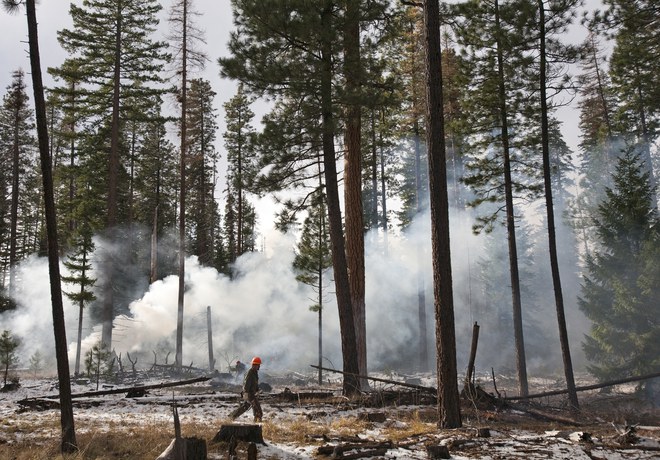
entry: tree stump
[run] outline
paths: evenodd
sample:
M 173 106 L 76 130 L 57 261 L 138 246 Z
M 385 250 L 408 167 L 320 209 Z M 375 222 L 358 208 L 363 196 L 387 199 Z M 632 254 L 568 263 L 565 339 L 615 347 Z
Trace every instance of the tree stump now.
M 206 442 L 204 439 L 194 438 L 174 438 L 168 447 L 156 460 L 207 460 L 207 449 Z
M 225 424 L 227 425 L 222 425 L 220 429 L 212 440 L 214 442 L 229 442 L 233 438 L 238 441 L 257 443 L 264 445 L 266 445 L 263 439 L 262 429 L 262 425 L 242 424 Z
M 427 453 L 429 458 L 433 460 L 446 459 L 450 459 L 451 457 L 447 446 L 441 445 L 429 445 L 426 447 Z

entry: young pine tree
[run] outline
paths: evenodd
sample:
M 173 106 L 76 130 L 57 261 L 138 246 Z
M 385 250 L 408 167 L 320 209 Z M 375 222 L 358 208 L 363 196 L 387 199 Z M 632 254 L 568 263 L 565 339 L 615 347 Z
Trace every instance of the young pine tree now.
M 6 386 L 10 368 L 18 363 L 18 358 L 16 354 L 16 350 L 20 343 L 18 339 L 14 338 L 10 332 L 5 329 L 0 337 L 0 365 L 2 366 L 3 378 L 3 384 Z
M 657 321 L 660 315 L 660 271 L 657 264 L 660 251 L 660 222 L 657 209 L 652 206 L 653 190 L 649 182 L 649 174 L 644 172 L 640 158 L 629 149 L 619 160 L 613 177 L 614 187 L 606 189 L 606 198 L 600 205 L 594 222 L 600 245 L 587 260 L 587 272 L 584 278 L 579 306 L 593 324 L 583 344 L 586 356 L 591 361 L 590 372 L 601 380 L 613 379 L 652 372 L 660 367 L 660 328 Z
M 320 189 L 315 195 L 312 205 L 309 209 L 309 215 L 304 221 L 302 233 L 293 265 L 298 273 L 297 280 L 309 286 L 316 294 L 316 303 L 310 306 L 310 310 L 318 313 L 318 383 L 322 384 L 322 323 L 324 304 L 324 292 L 329 284 L 327 280 L 327 269 L 332 266 L 331 246 L 330 239 L 326 222 L 327 218 L 324 197 Z

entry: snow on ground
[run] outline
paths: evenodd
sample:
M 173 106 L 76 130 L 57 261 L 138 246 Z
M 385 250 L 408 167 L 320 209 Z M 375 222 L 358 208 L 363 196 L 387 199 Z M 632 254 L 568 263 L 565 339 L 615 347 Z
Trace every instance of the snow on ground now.
M 600 414 L 585 411 L 585 419 L 590 418 L 588 426 L 575 427 L 552 423 L 540 423 L 517 412 L 471 411 L 468 406 L 463 413 L 464 427 L 456 430 L 437 430 L 432 420 L 425 422 L 419 415 L 417 423 L 429 425 L 427 432 L 397 439 L 380 459 L 428 459 L 427 444 L 448 446 L 452 459 L 522 459 L 623 460 L 660 458 L 660 423 L 657 410 L 650 408 L 644 424 L 636 427 L 637 441 L 635 445 L 618 445 L 615 440 L 623 426 L 621 420 L 613 420 L 612 413 Z M 198 384 L 149 391 L 148 395 L 141 398 L 128 398 L 123 394 L 94 397 L 75 398 L 74 414 L 77 432 L 125 429 L 143 425 L 172 424 L 172 400 L 176 401 L 182 427 L 196 423 L 203 426 L 218 427 L 228 422 L 228 415 L 238 404 L 237 387 L 220 388 L 203 382 Z M 338 403 L 342 398 L 335 398 L 332 403 L 321 400 L 307 402 L 294 400 L 284 401 L 275 397 L 284 391 L 285 386 L 278 384 L 263 397 L 265 446 L 258 446 L 259 459 L 320 459 L 316 452 L 322 441 L 278 442 L 267 438 L 267 427 L 295 427 L 295 421 L 305 421 L 300 426 L 318 427 L 328 434 L 325 443 L 341 442 L 340 436 L 334 439 L 334 425 L 341 420 L 357 419 L 362 413 L 385 413 L 385 421 L 368 423 L 357 437 L 375 442 L 386 442 L 397 430 L 406 431 L 414 421 L 401 414 L 434 413 L 435 407 L 403 405 L 369 408 Z M 54 409 L 43 410 L 20 410 L 19 400 L 57 394 L 56 379 L 25 379 L 18 390 L 0 393 L 0 458 L 3 445 L 22 442 L 34 437 L 55 439 L 58 435 L 59 410 Z M 95 385 L 90 383 L 72 386 L 73 394 L 96 390 Z M 477 437 L 477 428 L 490 427 L 490 437 Z M 238 422 L 251 423 L 252 417 L 250 411 L 240 417 Z M 32 426 L 34 430 L 6 430 L 1 427 Z M 220 454 L 216 450 L 209 453 L 209 459 L 226 458 L 226 453 Z M 292 391 L 311 391 L 308 387 L 299 388 L 291 385 Z M 433 386 L 433 381 L 422 379 L 422 386 Z M 165 381 L 157 380 L 140 382 L 147 385 Z M 632 409 L 622 415 L 631 416 Z M 338 391 L 336 384 L 332 389 Z

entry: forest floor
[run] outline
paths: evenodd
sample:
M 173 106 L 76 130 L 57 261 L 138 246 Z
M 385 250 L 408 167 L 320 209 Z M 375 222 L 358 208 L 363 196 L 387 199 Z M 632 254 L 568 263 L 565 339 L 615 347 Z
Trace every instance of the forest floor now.
M 444 458 L 461 459 L 660 459 L 660 409 L 644 399 L 633 384 L 619 385 L 604 392 L 596 390 L 579 393 L 580 413 L 569 410 L 566 396 L 547 397 L 526 402 L 501 400 L 484 402 L 462 400 L 462 428 L 438 429 L 437 403 L 432 393 L 373 381 L 372 390 L 360 399 L 348 400 L 341 396 L 341 384 L 336 375 L 327 376 L 323 387 L 313 383 L 315 378 L 297 373 L 273 377 L 262 372 L 261 381 L 270 385 L 271 390 L 262 394 L 264 419 L 260 426 L 265 444 L 257 444 L 258 459 L 312 459 L 337 458 L 412 459 Z M 128 397 L 124 394 L 96 396 L 76 396 L 96 389 L 95 382 L 81 381 L 73 384 L 75 431 L 79 452 L 65 459 L 157 459 L 174 437 L 172 405 L 176 402 L 183 437 L 193 437 L 207 441 L 208 459 L 227 459 L 229 446 L 226 442 L 212 442 L 222 425 L 232 424 L 228 414 L 239 404 L 239 387 L 234 379 L 215 379 L 202 382 L 148 391 L 140 397 Z M 25 377 L 17 390 L 0 392 L 0 460 L 60 459 L 60 413 L 55 399 L 44 399 L 57 395 L 57 380 L 53 378 L 30 379 Z M 562 388 L 561 379 L 530 379 L 530 394 Z M 378 377 L 433 387 L 436 381 L 429 376 L 403 376 L 389 373 Z M 502 396 L 516 393 L 514 379 L 497 376 L 497 392 Z M 177 379 L 141 378 L 139 384 L 148 385 Z M 101 388 L 122 388 L 136 386 L 138 381 L 126 381 Z M 238 442 L 237 458 L 246 458 L 247 443 Z M 253 421 L 249 411 L 235 422 L 246 426 Z M 494 386 L 484 378 L 483 390 L 493 394 Z M 577 381 L 578 386 L 592 381 Z

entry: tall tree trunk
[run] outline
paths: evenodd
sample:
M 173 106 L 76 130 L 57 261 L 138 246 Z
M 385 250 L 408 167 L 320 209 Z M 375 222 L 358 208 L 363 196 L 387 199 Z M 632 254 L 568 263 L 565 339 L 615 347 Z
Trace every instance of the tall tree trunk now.
M 427 332 L 427 314 L 425 290 L 422 267 L 423 251 L 420 242 L 416 241 L 417 268 L 417 279 L 418 287 L 417 292 L 419 335 L 418 347 L 419 357 L 419 371 L 425 371 L 429 369 L 429 362 Z M 416 216 L 419 216 L 422 210 L 422 193 L 423 189 L 422 185 L 421 162 L 422 162 L 419 120 L 416 115 L 417 110 L 413 110 L 415 114 L 413 125 L 414 139 L 415 167 L 415 206 Z
M 180 97 L 181 109 L 180 132 L 180 194 L 179 235 L 178 297 L 175 366 L 180 369 L 182 365 L 183 321 L 184 305 L 185 275 L 185 258 L 186 254 L 185 245 L 185 234 L 186 186 L 186 157 L 187 111 L 187 53 L 188 49 L 187 36 L 187 13 L 188 1 L 183 0 L 182 25 L 182 44 L 181 91 Z
M 382 207 L 381 223 L 383 232 L 383 240 L 384 254 L 388 255 L 388 227 L 387 204 L 387 196 L 385 166 L 385 159 L 382 135 L 382 128 L 379 132 L 379 143 L 380 165 L 380 175 L 381 189 L 380 191 Z M 381 122 L 383 123 L 386 115 L 381 111 Z
M 26 0 L 30 57 L 35 106 L 35 110 L 44 195 L 48 249 L 49 273 L 56 354 L 60 399 L 60 417 L 62 433 L 61 442 L 61 453 L 69 453 L 77 450 L 72 404 L 66 334 L 62 297 L 59 263 L 57 228 L 52 174 L 44 95 L 40 62 L 38 39 L 38 29 L 36 15 L 35 0 Z
M 318 337 L 318 384 L 322 386 L 322 375 L 323 337 L 322 332 L 324 303 L 323 298 L 324 280 L 323 276 L 324 270 L 324 260 L 326 244 L 326 213 L 324 208 L 319 203 L 320 210 L 319 214 L 318 255 Z M 321 172 L 321 158 L 319 157 L 317 161 L 319 170 L 319 193 L 322 193 L 323 187 L 323 182 Z
M 13 128 L 14 132 L 14 136 L 12 150 L 12 176 L 11 199 L 10 222 L 10 242 L 9 265 L 9 291 L 12 295 L 16 290 L 15 286 L 16 280 L 17 246 L 18 210 L 19 186 L 19 179 L 20 171 L 19 167 L 20 155 L 20 142 L 19 127 L 20 123 L 19 114 L 24 105 L 23 94 L 23 81 L 22 72 L 19 75 L 21 80 L 16 89 L 16 97 L 14 103 L 14 124 Z
M 326 186 L 330 236 L 332 247 L 332 258 L 340 325 L 344 376 L 343 385 L 343 391 L 345 395 L 352 396 L 359 393 L 360 387 L 360 382 L 358 378 L 358 364 L 355 325 L 348 275 L 339 196 L 334 142 L 335 128 L 332 101 L 332 43 L 333 39 L 332 26 L 332 1 L 327 0 L 321 14 L 322 34 L 321 57 L 322 62 L 321 79 L 322 134 L 324 170 Z
M 549 157 L 549 138 L 546 82 L 546 44 L 545 13 L 543 0 L 538 0 L 540 37 L 540 91 L 541 113 L 541 132 L 544 180 L 548 230 L 550 260 L 560 340 L 566 381 L 570 404 L 574 409 L 579 409 L 579 404 L 575 384 L 563 302 L 563 296 L 558 262 L 551 180 L 551 167 Z
M 445 149 L 439 16 L 439 0 L 425 0 L 424 19 L 426 60 L 427 128 L 426 134 L 429 170 L 429 180 L 434 291 L 436 331 L 439 427 L 444 428 L 457 428 L 462 425 L 461 418 L 457 376 L 455 333 L 449 228 L 448 198 L 446 176 L 446 156 Z
M 355 0 L 345 0 L 344 51 L 344 73 L 348 98 L 346 112 L 345 144 L 344 189 L 345 205 L 346 249 L 351 296 L 355 325 L 359 372 L 360 375 L 367 375 L 366 319 L 365 296 L 364 233 L 362 191 L 361 114 L 361 103 L 360 99 L 361 87 L 360 30 L 360 2 Z M 364 378 L 361 382 L 362 388 L 368 388 L 368 381 Z
M 117 5 L 115 39 L 115 52 L 114 61 L 111 130 L 111 141 L 108 168 L 107 228 L 109 243 L 112 242 L 118 219 L 118 180 L 120 163 L 119 158 L 120 114 L 121 76 L 122 19 L 122 1 L 118 0 Z M 114 315 L 114 291 L 113 286 L 115 273 L 115 262 L 109 250 L 106 254 L 106 279 L 104 289 L 102 316 L 102 342 L 108 350 L 112 350 L 112 331 Z
M 512 296 L 514 332 L 519 391 L 519 395 L 524 396 L 528 394 L 528 387 L 525 352 L 523 330 L 522 311 L 515 226 L 515 218 L 513 202 L 508 123 L 508 116 L 504 75 L 504 63 L 501 39 L 501 30 L 499 8 L 499 2 L 495 0 L 496 38 L 498 74 L 498 85 L 501 125 L 501 138 L 502 142 L 505 191 L 506 216 L 509 256 Z

